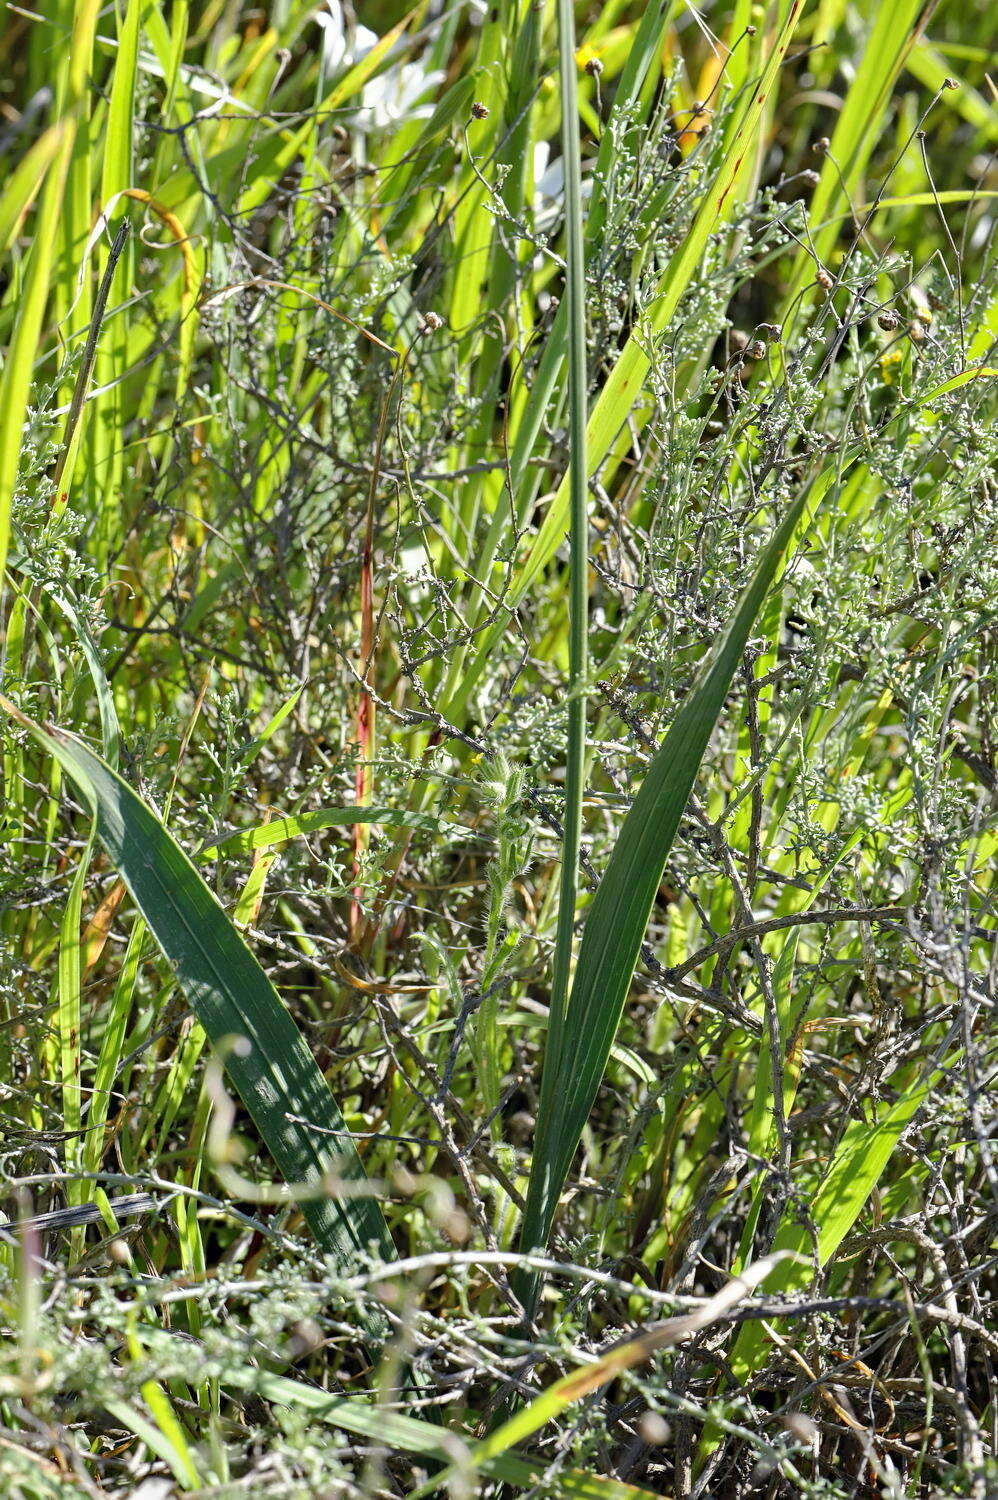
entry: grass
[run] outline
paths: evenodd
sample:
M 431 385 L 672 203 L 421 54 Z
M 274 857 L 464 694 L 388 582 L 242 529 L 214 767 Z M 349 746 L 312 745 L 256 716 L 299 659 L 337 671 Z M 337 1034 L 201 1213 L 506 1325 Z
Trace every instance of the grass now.
M 0 1102 L 5 1223 L 0 1227 L 0 1475 L 9 1494 L 708 1496 L 987 1495 L 995 1487 L 993 983 L 995 829 L 996 116 L 985 5 L 736 0 L 700 13 L 672 1 L 323 10 L 288 0 L 261 7 L 47 0 L 0 30 L 0 554 L 3 636 Z

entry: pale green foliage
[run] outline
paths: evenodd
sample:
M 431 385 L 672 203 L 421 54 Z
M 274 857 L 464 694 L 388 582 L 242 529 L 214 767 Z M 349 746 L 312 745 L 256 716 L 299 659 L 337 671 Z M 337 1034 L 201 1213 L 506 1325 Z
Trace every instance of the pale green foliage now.
M 2 691 L 54 738 L 4 731 L 0 1103 L 7 1218 L 73 1209 L 87 1218 L 36 1222 L 37 1265 L 3 1241 L 0 1490 L 26 1494 L 133 1493 L 145 1478 L 222 1494 L 407 1493 L 430 1480 L 429 1457 L 459 1465 L 496 1416 L 781 1244 L 796 1251 L 766 1286 L 821 1298 L 823 1311 L 726 1322 L 555 1412 L 504 1469 L 462 1478 L 483 1497 L 502 1483 L 607 1500 L 623 1480 L 654 1494 L 950 1494 L 987 1492 L 993 1098 L 995 905 L 996 289 L 986 2 L 923 9 L 852 0 L 816 5 L 562 4 L 560 77 L 555 6 L 423 7 L 384 54 L 350 32 L 320 68 L 321 31 L 311 6 L 48 5 L 10 19 L 0 154 L 2 425 L 0 551 L 10 503 Z M 284 1134 L 291 1182 L 341 1157 L 369 1199 L 284 1203 L 271 1149 Z M 248 1020 L 275 1022 L 257 1073 L 235 1070 L 236 1109 L 199 1019 L 219 1044 Z M 91 812 L 49 748 L 73 765 L 126 815 L 118 838 L 91 845 Z M 361 1220 L 376 1226 L 383 1267 L 356 1241 L 330 1263 L 313 1237 Z M 528 1260 L 516 1285 L 541 1291 L 533 1328 L 509 1292 L 526 1202 Z M 134 229 L 96 320 L 111 237 L 126 214 Z M 281 1037 L 306 1070 L 312 1108 L 295 1108 Z M 817 1456 L 792 1421 L 798 1412 L 823 1424 Z M 357 21 L 384 31 L 397 17 L 360 3 Z M 702 672 L 737 618 L 706 697 Z M 870 1446 L 842 1419 L 844 1390 Z M 219 942 L 207 987 L 198 951 Z

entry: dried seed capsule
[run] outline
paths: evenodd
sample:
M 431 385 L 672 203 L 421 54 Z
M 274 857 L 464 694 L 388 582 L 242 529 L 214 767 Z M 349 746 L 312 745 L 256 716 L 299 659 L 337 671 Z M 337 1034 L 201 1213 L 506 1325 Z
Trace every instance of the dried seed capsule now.
M 585 71 L 592 77 L 597 78 L 601 76 L 604 70 L 604 66 L 601 60 L 597 57 L 592 57 L 585 63 Z
M 886 332 L 895 332 L 900 326 L 900 319 L 897 313 L 891 309 L 886 309 L 878 315 L 877 320 L 879 327 Z
M 471 113 L 472 117 L 478 120 L 482 120 L 488 117 L 489 113 L 489 108 L 483 103 L 476 101 L 471 105 Z
M 826 136 L 822 136 L 814 143 L 813 148 L 814 153 L 822 156 L 826 155 L 830 149 L 830 139 Z
M 834 285 L 834 278 L 826 268 L 818 266 L 815 278 L 818 285 L 826 291 L 830 290 Z
M 748 346 L 745 352 L 748 359 L 756 361 L 763 359 L 766 354 L 766 345 L 763 340 L 758 339 L 751 342 Z

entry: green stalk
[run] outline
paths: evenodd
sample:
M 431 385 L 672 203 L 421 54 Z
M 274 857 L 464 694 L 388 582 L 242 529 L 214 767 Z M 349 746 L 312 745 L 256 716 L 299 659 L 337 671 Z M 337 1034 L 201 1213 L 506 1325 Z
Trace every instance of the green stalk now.
M 569 689 L 563 848 L 549 1018 L 540 1096 L 540 1119 L 550 1118 L 557 1095 L 563 1056 L 577 895 L 584 778 L 588 652 L 587 377 L 584 248 L 581 184 L 581 149 L 579 129 L 573 0 L 559 0 L 558 11 L 560 80 L 562 99 L 562 142 L 565 182 L 567 253 L 566 257 L 567 343 L 569 374 L 569 523 L 570 545 L 569 590 Z M 527 1253 L 539 1245 L 523 1243 Z M 526 1309 L 532 1317 L 534 1296 Z

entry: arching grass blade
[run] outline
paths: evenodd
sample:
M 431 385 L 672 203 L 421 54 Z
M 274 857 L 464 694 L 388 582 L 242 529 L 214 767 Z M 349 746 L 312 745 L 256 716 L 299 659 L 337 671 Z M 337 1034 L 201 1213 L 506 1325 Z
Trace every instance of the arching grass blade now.
M 95 815 L 98 837 L 120 874 L 212 1042 L 224 1051 L 226 1071 L 287 1183 L 318 1187 L 328 1179 L 331 1191 L 303 1197 L 302 1209 L 320 1245 L 346 1267 L 356 1267 L 364 1251 L 392 1261 L 396 1252 L 381 1209 L 371 1193 L 335 1199 L 335 1180 L 363 1184 L 366 1174 L 327 1085 L 303 1037 L 265 973 L 196 869 L 158 818 L 116 773 L 79 741 L 59 729 L 38 726 L 4 698 L 0 706 L 61 764 Z
M 555 1080 L 546 1079 L 537 1121 L 534 1153 L 521 1238 L 521 1249 L 528 1253 L 546 1245 L 560 1194 L 607 1063 L 654 900 L 675 835 L 712 732 L 754 624 L 812 491 L 807 488 L 790 507 L 762 554 L 753 577 L 723 638 L 668 732 L 623 823 L 614 850 L 587 917 L 562 1036 L 549 1039 L 544 1069 L 556 1068 Z M 538 1287 L 535 1273 L 522 1274 L 517 1288 L 528 1311 L 532 1310 Z

